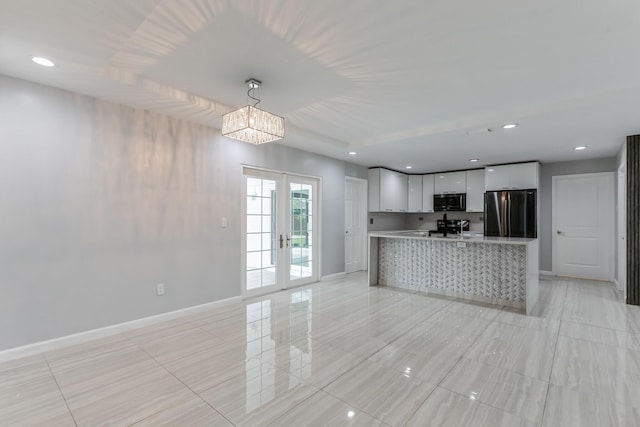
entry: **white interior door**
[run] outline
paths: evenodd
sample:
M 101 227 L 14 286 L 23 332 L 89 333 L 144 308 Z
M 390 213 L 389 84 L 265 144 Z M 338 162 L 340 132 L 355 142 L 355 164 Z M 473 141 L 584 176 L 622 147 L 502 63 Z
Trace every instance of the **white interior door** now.
M 626 282 L 626 270 L 627 266 L 626 251 L 626 232 L 627 234 L 626 221 L 627 198 L 626 191 L 626 169 L 623 164 L 618 170 L 618 183 L 617 220 L 618 228 L 617 232 L 618 252 L 618 272 L 617 276 L 618 288 L 620 290 L 624 290 L 624 296 L 626 300 L 626 293 L 627 289 Z
M 345 182 L 345 272 L 348 273 L 366 269 L 365 257 L 366 245 L 366 208 L 367 181 L 355 178 L 346 177 Z
M 553 234 L 553 272 L 558 275 L 603 280 L 613 280 L 614 250 L 613 240 L 614 232 L 614 204 L 613 200 L 614 186 L 614 173 L 597 173 L 591 174 L 553 176 L 552 214 Z
M 244 220 L 242 224 L 242 294 L 246 297 L 259 295 L 297 285 L 318 281 L 318 259 L 319 247 L 317 238 L 319 227 L 318 179 L 298 176 L 289 174 L 244 167 L 242 178 L 243 193 L 242 212 Z

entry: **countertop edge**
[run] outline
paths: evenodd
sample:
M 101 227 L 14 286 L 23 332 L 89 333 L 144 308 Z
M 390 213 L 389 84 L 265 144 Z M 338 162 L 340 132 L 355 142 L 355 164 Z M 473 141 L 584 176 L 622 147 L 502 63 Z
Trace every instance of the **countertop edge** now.
M 453 238 L 413 235 L 403 234 L 411 231 L 379 231 L 377 232 L 369 232 L 367 236 L 372 237 L 391 238 L 402 239 L 425 240 L 432 240 L 450 242 L 480 243 L 501 244 L 507 244 L 526 245 L 538 239 L 526 238 L 490 237 L 486 236 L 480 237 L 473 237 Z

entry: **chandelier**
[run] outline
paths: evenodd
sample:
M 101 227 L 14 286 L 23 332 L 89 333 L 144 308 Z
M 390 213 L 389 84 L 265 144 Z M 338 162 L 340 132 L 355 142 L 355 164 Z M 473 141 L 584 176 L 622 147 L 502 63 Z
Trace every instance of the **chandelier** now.
M 255 97 L 255 90 L 261 86 L 261 82 L 255 79 L 250 79 L 245 82 L 248 86 L 247 96 L 256 102 L 252 105 L 247 105 L 238 109 L 223 115 L 222 120 L 222 135 L 228 137 L 257 145 L 278 140 L 284 138 L 284 118 L 270 113 L 256 107 L 260 102 L 259 97 Z

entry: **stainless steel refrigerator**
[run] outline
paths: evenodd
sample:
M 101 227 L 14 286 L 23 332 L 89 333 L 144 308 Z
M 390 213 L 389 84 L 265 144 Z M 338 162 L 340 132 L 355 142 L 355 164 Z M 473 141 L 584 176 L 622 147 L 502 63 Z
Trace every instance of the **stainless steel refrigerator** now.
M 484 232 L 485 236 L 537 238 L 537 225 L 536 190 L 511 190 L 509 191 L 494 191 L 485 193 L 485 207 Z

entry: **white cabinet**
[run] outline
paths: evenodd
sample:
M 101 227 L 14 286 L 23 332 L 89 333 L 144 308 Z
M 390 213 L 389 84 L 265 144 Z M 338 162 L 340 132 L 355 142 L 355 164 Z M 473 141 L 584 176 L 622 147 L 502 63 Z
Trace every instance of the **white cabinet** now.
M 485 185 L 486 191 L 494 191 L 516 189 L 537 189 L 539 177 L 539 163 L 535 162 L 526 163 L 486 167 L 485 172 Z
M 380 169 L 368 169 L 368 208 L 369 212 L 376 212 L 380 211 Z
M 380 211 L 391 212 L 395 211 L 396 205 L 396 194 L 398 185 L 396 176 L 396 172 L 385 169 L 380 169 Z
M 466 192 L 466 171 L 461 171 L 459 172 L 452 172 L 437 174 L 435 174 L 435 182 L 434 186 L 435 194 L 462 193 Z
M 512 165 L 510 180 L 510 184 L 513 189 L 537 189 L 539 181 L 539 165 L 536 161 L 531 163 L 516 164 Z
M 484 212 L 485 173 L 485 169 L 478 169 L 476 170 L 470 170 L 466 171 L 466 212 Z
M 408 175 L 408 212 L 423 212 L 423 175 Z
M 423 202 L 422 211 L 425 212 L 434 212 L 433 198 L 434 194 L 434 174 L 428 175 L 422 175 L 422 204 Z
M 406 212 L 408 200 L 408 186 L 407 175 L 381 168 L 369 169 L 368 175 L 369 181 L 369 212 Z

